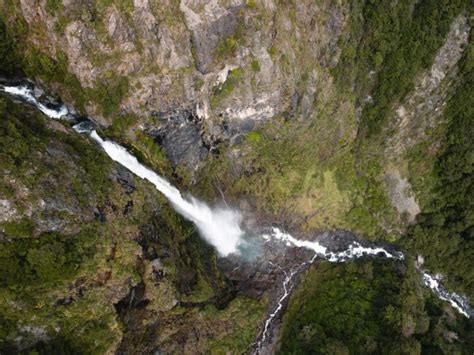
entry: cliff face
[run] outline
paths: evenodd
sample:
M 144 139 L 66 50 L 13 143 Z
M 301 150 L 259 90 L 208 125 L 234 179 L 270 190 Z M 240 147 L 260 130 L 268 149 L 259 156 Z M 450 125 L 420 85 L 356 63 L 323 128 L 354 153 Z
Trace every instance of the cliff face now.
M 368 239 L 400 243 L 411 256 L 424 253 L 430 270 L 446 274 L 450 286 L 473 297 L 474 277 L 468 272 L 469 256 L 458 251 L 470 249 L 468 206 L 447 213 L 453 203 L 435 199 L 452 194 L 441 185 L 470 186 L 471 148 L 454 124 L 471 111 L 452 112 L 472 86 L 471 12 L 467 1 L 406 1 L 402 2 L 237 0 L 0 0 L 0 74 L 8 78 L 25 76 L 36 82 L 50 96 L 61 98 L 76 114 L 89 116 L 103 134 L 127 146 L 147 164 L 183 188 L 212 203 L 227 203 L 242 210 L 249 225 L 278 224 L 308 236 L 326 230 L 348 230 Z M 2 141 L 8 142 L 1 154 L 0 227 L 2 274 L 12 269 L 30 275 L 23 281 L 15 277 L 2 279 L 0 349 L 58 346 L 104 352 L 150 352 L 157 349 L 167 352 L 246 351 L 260 329 L 269 293 L 240 289 L 221 273 L 230 266 L 217 265 L 215 252 L 201 241 L 192 226 L 177 216 L 158 193 L 103 157 L 97 148 L 75 136 L 67 125 L 49 121 L 1 97 Z M 406 349 L 422 347 L 412 336 L 440 337 L 426 328 L 425 295 L 414 284 L 413 268 L 401 271 L 394 267 L 400 278 L 389 282 L 367 272 L 364 283 L 376 289 L 395 281 L 399 285 L 392 303 L 400 308 L 402 323 L 391 320 L 392 329 L 403 329 Z M 438 313 L 431 324 L 449 340 L 455 316 L 445 309 L 442 317 Z M 441 233 L 436 249 L 443 255 L 459 259 L 455 267 L 430 252 L 430 236 L 438 229 L 451 231 Z M 310 294 L 323 282 L 329 289 L 335 286 L 313 268 L 304 287 Z M 300 289 L 283 329 L 289 335 L 295 307 L 305 303 Z M 52 269 L 71 268 L 67 276 L 47 278 Z M 339 268 L 323 273 L 350 276 L 362 274 Z M 448 177 L 442 175 L 444 165 L 455 171 Z M 276 280 L 257 277 L 268 286 Z M 75 328 L 84 332 L 75 343 Z M 291 349 L 290 334 L 282 349 Z M 327 350 L 340 341 L 327 340 Z M 448 164 L 455 159 L 464 168 Z
M 44 63 L 49 58 L 55 63 L 64 62 L 67 72 L 77 78 L 77 88 L 72 88 L 54 75 L 44 78 L 41 71 L 32 74 L 38 79 L 44 79 L 50 88 L 62 91 L 64 100 L 80 108 L 104 126 L 108 126 L 120 120 L 120 116 L 126 114 L 137 116 L 129 129 L 156 133 L 161 130 L 171 131 L 175 140 L 180 140 L 182 147 L 191 149 L 192 154 L 175 152 L 176 147 L 165 139 L 164 146 L 174 164 L 185 163 L 192 169 L 214 144 L 223 140 L 238 139 L 238 134 L 247 133 L 276 115 L 286 112 L 298 113 L 301 118 L 310 117 L 316 92 L 331 90 L 329 70 L 337 64 L 340 53 L 338 44 L 348 20 L 349 4 L 326 2 L 304 2 L 297 4 L 277 4 L 272 1 L 258 3 L 239 1 L 127 1 L 23 1 L 18 4 L 6 1 L 2 7 L 5 19 L 12 27 L 22 25 L 26 31 L 21 39 L 28 54 L 40 56 L 39 61 Z

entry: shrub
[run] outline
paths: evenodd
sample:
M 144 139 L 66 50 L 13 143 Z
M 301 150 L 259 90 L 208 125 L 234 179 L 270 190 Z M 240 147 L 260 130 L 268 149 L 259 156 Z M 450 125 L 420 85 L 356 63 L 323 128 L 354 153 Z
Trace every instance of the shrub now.
M 257 59 L 253 59 L 251 63 L 251 67 L 254 72 L 259 72 L 260 70 L 260 64 L 258 60 Z
M 240 81 L 243 75 L 243 70 L 240 68 L 238 68 L 233 70 L 229 73 L 227 78 L 225 82 L 221 85 L 213 89 L 213 93 L 214 97 L 213 98 L 213 104 L 217 104 L 219 100 L 220 100 L 228 96 L 234 89 Z
M 225 38 L 220 41 L 217 47 L 217 54 L 220 59 L 224 58 L 234 53 L 236 50 L 238 46 L 237 42 L 234 36 L 230 36 Z
M 63 8 L 63 5 L 62 0 L 47 0 L 46 3 L 46 11 L 52 15 L 56 15 L 57 12 Z
M 88 98 L 89 96 L 93 102 L 97 102 L 102 110 L 103 114 L 107 116 L 118 112 L 120 107 L 119 107 L 122 100 L 127 94 L 129 90 L 129 79 L 125 76 L 117 76 L 110 72 L 107 78 L 98 79 L 95 84 L 94 88 L 89 90 Z
M 1 18 L 0 19 L 0 74 L 11 75 L 20 71 L 19 64 L 20 62 L 17 57 L 15 50 L 15 42 L 7 30 Z

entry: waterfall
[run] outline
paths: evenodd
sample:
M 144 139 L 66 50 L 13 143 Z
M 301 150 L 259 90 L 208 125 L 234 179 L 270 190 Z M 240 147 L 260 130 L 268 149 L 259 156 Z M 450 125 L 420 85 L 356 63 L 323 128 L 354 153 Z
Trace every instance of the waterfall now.
M 203 238 L 214 246 L 220 255 L 225 257 L 233 253 L 239 253 L 239 247 L 244 245 L 243 236 L 244 234 L 240 227 L 241 217 L 240 213 L 231 209 L 213 208 L 193 197 L 185 198 L 178 189 L 173 186 L 166 180 L 142 164 L 123 147 L 111 141 L 102 139 L 97 132 L 86 127 L 82 123 L 73 127 L 79 133 L 90 133 L 91 138 L 99 144 L 110 158 L 122 165 L 141 178 L 150 182 L 167 198 L 178 213 L 195 224 Z M 405 256 L 400 252 L 390 252 L 381 247 L 365 247 L 355 241 L 351 243 L 342 252 L 329 252 L 328 248 L 316 241 L 299 240 L 277 228 L 272 228 L 270 232 L 259 236 L 267 241 L 276 240 L 284 243 L 289 247 L 305 248 L 314 252 L 314 257 L 300 265 L 298 269 L 288 272 L 284 270 L 283 293 L 279 299 L 276 307 L 269 315 L 264 324 L 264 328 L 258 343 L 257 354 L 266 339 L 272 322 L 284 307 L 284 302 L 289 296 L 293 287 L 291 283 L 300 271 L 320 257 L 332 262 L 343 262 L 348 260 L 365 256 L 381 256 L 394 259 L 403 260 Z M 440 299 L 448 302 L 460 313 L 468 318 L 474 315 L 474 311 L 470 307 L 467 299 L 458 294 L 448 292 L 440 283 L 440 278 L 428 274 L 420 269 L 423 284 L 434 292 Z M 25 101 L 35 106 L 46 115 L 55 119 L 63 118 L 70 112 L 63 104 L 56 109 L 48 107 L 37 100 L 32 89 L 25 86 L 6 86 L 0 85 L 0 90 L 12 95 L 20 97 Z
M 111 159 L 122 165 L 141 178 L 150 182 L 167 198 L 178 213 L 195 224 L 199 232 L 206 241 L 215 247 L 219 254 L 223 256 L 239 252 L 238 247 L 242 242 L 241 237 L 243 233 L 240 227 L 241 217 L 240 213 L 231 209 L 213 208 L 191 196 L 185 199 L 179 190 L 173 186 L 166 180 L 142 164 L 124 148 L 113 142 L 102 139 L 95 131 L 91 131 L 90 135 L 104 150 Z M 33 90 L 24 85 L 18 86 L 6 86 L 0 85 L 1 90 L 11 95 L 16 96 L 35 106 L 48 117 L 56 119 L 64 118 L 69 112 L 65 105 L 61 105 L 56 109 L 47 107 L 36 98 Z M 81 123 L 74 127 L 80 133 L 88 132 Z
M 50 108 L 38 101 L 34 94 L 33 90 L 24 85 L 20 86 L 6 86 L 0 85 L 0 90 L 12 95 L 20 97 L 27 102 L 35 106 L 42 112 L 47 116 L 51 118 L 58 119 L 63 117 L 67 115 L 69 111 L 65 105 L 61 105 L 58 109 Z
M 191 196 L 186 200 L 178 190 L 167 181 L 143 165 L 123 147 L 113 142 L 104 140 L 98 135 L 96 131 L 92 131 L 91 136 L 104 150 L 110 158 L 128 169 L 136 175 L 152 183 L 170 202 L 178 213 L 195 224 L 201 234 L 209 243 L 215 247 L 221 256 L 226 256 L 232 253 L 237 253 L 239 244 L 241 244 L 241 237 L 243 233 L 240 227 L 241 215 L 237 212 L 229 209 L 213 208 Z

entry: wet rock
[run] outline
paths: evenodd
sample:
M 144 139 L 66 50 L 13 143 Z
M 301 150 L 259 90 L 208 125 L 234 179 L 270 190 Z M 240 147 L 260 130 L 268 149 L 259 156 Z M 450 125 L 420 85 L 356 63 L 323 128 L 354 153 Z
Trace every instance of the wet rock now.
M 167 133 L 163 140 L 162 146 L 169 160 L 176 166 L 183 163 L 191 168 L 196 166 L 201 160 L 205 158 L 207 154 L 207 150 L 203 145 L 200 133 L 197 128 L 191 125 L 183 125 L 170 130 Z
M 136 188 L 134 181 L 134 177 L 132 173 L 121 165 L 115 164 L 109 176 L 110 179 L 119 183 L 127 194 L 130 194 L 137 189 Z
M 166 156 L 174 166 L 183 165 L 192 172 L 207 155 L 214 142 L 205 139 L 202 134 L 202 122 L 195 112 L 186 108 L 173 107 L 166 110 L 152 112 L 157 121 L 155 125 L 149 125 L 145 130 L 155 141 L 162 149 Z

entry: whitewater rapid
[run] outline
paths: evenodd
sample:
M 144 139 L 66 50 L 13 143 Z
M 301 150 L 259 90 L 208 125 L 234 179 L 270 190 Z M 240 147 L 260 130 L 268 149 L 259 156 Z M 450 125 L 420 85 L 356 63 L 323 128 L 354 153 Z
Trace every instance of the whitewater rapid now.
M 474 310 L 470 308 L 468 300 L 464 297 L 458 294 L 453 292 L 449 292 L 442 286 L 440 282 L 441 278 L 438 276 L 433 276 L 421 270 L 419 270 L 422 276 L 422 280 L 424 285 L 429 288 L 442 300 L 449 302 L 453 308 L 463 315 L 468 318 L 474 316 Z
M 122 165 L 141 178 L 150 182 L 167 198 L 178 213 L 195 224 L 201 235 L 214 247 L 222 257 L 234 253 L 239 254 L 239 246 L 245 243 L 242 238 L 244 233 L 240 227 L 240 223 L 242 218 L 240 213 L 231 209 L 213 208 L 191 196 L 185 198 L 178 189 L 173 186 L 166 180 L 142 164 L 123 147 L 111 141 L 102 139 L 96 131 L 84 128 L 83 124 L 78 124 L 73 128 L 79 133 L 90 133 L 91 138 L 99 144 L 110 158 Z M 400 252 L 390 252 L 381 247 L 365 247 L 357 242 L 353 242 L 342 252 L 329 252 L 327 248 L 316 241 L 299 240 L 277 228 L 272 228 L 270 232 L 259 236 L 266 241 L 274 240 L 283 242 L 290 247 L 304 248 L 315 252 L 314 256 L 308 261 L 302 264 L 298 270 L 289 272 L 284 271 L 283 294 L 279 299 L 277 306 L 265 323 L 263 337 L 264 341 L 271 322 L 283 308 L 283 303 L 290 293 L 291 289 L 291 281 L 302 267 L 320 257 L 331 262 L 343 262 L 347 260 L 364 256 L 380 256 L 402 260 L 405 256 Z M 467 299 L 459 294 L 447 292 L 440 282 L 440 278 L 419 270 L 422 277 L 423 284 L 430 289 L 442 300 L 449 302 L 455 309 L 468 318 L 474 315 L 474 311 L 470 307 Z M 66 105 L 60 105 L 56 108 L 51 108 L 39 102 L 35 96 L 34 91 L 25 85 L 15 86 L 0 85 L 0 91 L 16 96 L 33 105 L 50 118 L 57 119 L 63 119 L 70 113 Z
M 264 234 L 261 236 L 267 241 L 274 239 L 283 242 L 288 246 L 291 247 L 305 248 L 314 251 L 319 256 L 326 259 L 331 262 L 342 262 L 350 259 L 359 258 L 365 256 L 382 256 L 386 258 L 404 259 L 404 256 L 402 252 L 391 253 L 381 247 L 364 247 L 359 243 L 355 241 L 350 244 L 349 245 L 346 250 L 339 252 L 329 252 L 327 247 L 324 246 L 317 241 L 299 240 L 275 227 L 271 229 L 270 233 Z
M 20 86 L 6 86 L 0 85 L 0 89 L 6 93 L 23 98 L 27 102 L 35 106 L 42 112 L 47 116 L 51 118 L 58 119 L 62 118 L 67 115 L 68 115 L 69 111 L 65 105 L 62 105 L 57 109 L 50 108 L 38 101 L 34 94 L 33 90 L 24 85 Z

